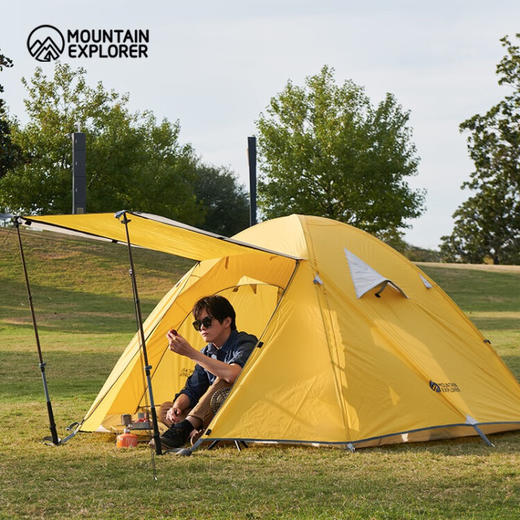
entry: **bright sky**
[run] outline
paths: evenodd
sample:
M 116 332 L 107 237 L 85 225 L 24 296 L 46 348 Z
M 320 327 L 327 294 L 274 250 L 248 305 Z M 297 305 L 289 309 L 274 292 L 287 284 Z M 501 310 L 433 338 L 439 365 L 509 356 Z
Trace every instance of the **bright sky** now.
M 180 120 L 182 142 L 190 142 L 205 162 L 232 167 L 244 184 L 248 183 L 247 137 L 255 132 L 254 122 L 273 96 L 280 92 L 289 79 L 300 85 L 306 76 L 317 73 L 325 63 L 335 68 L 338 83 L 350 79 L 364 87 L 374 103 L 378 103 L 387 91 L 393 93 L 404 108 L 410 111 L 415 143 L 421 160 L 418 175 L 410 181 L 411 186 L 427 189 L 426 214 L 410 223 L 412 227 L 406 234 L 406 241 L 422 247 L 438 247 L 440 236 L 452 232 L 452 213 L 469 195 L 459 187 L 472 170 L 463 135 L 459 134 L 458 125 L 469 116 L 486 111 L 504 95 L 504 88 L 496 85 L 495 66 L 504 53 L 499 38 L 520 32 L 520 2 L 505 0 L 380 1 L 284 0 L 241 1 L 155 2 L 128 0 L 73 2 L 62 0 L 28 0 L 3 4 L 0 22 L 0 50 L 13 59 L 15 66 L 0 73 L 10 111 L 24 121 L 24 90 L 19 78 L 30 78 L 38 64 L 50 75 L 54 65 L 39 63 L 27 53 L 26 42 L 30 32 L 39 25 L 50 24 L 64 32 L 68 29 L 150 29 L 149 57 L 145 59 L 61 59 L 76 67 L 86 67 L 90 85 L 101 80 L 106 88 L 129 93 L 133 110 L 151 109 L 159 119 Z

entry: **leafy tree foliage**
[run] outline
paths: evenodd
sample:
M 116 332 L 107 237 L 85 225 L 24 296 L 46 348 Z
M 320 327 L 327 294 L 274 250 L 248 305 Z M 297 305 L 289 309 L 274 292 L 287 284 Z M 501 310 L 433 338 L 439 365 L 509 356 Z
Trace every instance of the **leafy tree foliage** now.
M 509 263 L 520 263 L 520 47 L 512 43 L 506 35 L 501 41 L 507 52 L 497 66 L 498 83 L 507 87 L 510 93 L 483 115 L 478 114 L 460 124 L 460 131 L 470 131 L 467 141 L 469 153 L 475 165 L 475 169 L 470 175 L 470 180 L 462 184 L 462 188 L 468 188 L 475 192 L 454 213 L 455 224 L 451 235 L 442 237 L 441 252 L 446 260 L 479 263 L 490 257 L 496 264 Z
M 375 234 L 389 241 L 399 241 L 402 228 L 407 227 L 405 221 L 422 214 L 424 194 L 409 187 L 405 178 L 416 174 L 418 160 L 408 124 L 409 115 L 397 102 L 393 95 L 389 94 L 374 108 L 363 88 L 349 81 L 337 86 L 333 76 L 333 69 L 324 66 L 319 74 L 306 78 L 304 87 L 296 86 L 290 81 L 279 95 L 272 98 L 265 112 L 261 114 L 257 124 L 259 135 L 260 165 L 263 173 L 259 183 L 259 203 L 265 216 L 271 218 L 292 213 L 299 213 L 324 216 L 345 222 Z
M 13 138 L 24 151 L 26 161 L 10 171 L 0 182 L 0 208 L 17 212 L 70 213 L 72 204 L 71 151 L 71 133 L 79 128 L 86 133 L 87 159 L 87 207 L 89 212 L 100 212 L 126 209 L 155 213 L 221 234 L 231 235 L 248 226 L 248 201 L 243 189 L 231 172 L 226 169 L 206 166 L 196 155 L 191 146 L 179 142 L 180 125 L 166 120 L 158 123 L 152 112 L 131 113 L 128 108 L 128 96 L 106 90 L 100 82 L 94 88 L 87 86 L 85 69 L 72 70 L 69 65 L 56 64 L 53 78 L 48 79 L 39 67 L 30 81 L 22 80 L 29 94 L 25 102 L 29 123 L 22 128 L 17 125 L 13 128 Z
M 209 231 L 226 236 L 231 236 L 248 227 L 249 223 L 249 201 L 248 196 L 244 189 L 237 181 L 232 172 L 225 168 L 212 167 L 199 164 L 197 168 L 194 183 L 194 191 L 197 199 L 205 209 L 205 219 L 201 227 Z
M 26 153 L 25 163 L 11 171 L 0 180 L 0 206 L 15 211 L 55 213 L 69 213 L 71 209 L 71 134 L 78 126 L 86 133 L 87 159 L 87 209 L 91 212 L 125 209 L 152 212 L 196 225 L 204 222 L 204 208 L 197 200 L 192 188 L 197 160 L 191 146 L 179 144 L 180 125 L 166 120 L 158 123 L 151 112 L 131 113 L 128 108 L 128 96 L 105 90 L 101 82 L 94 88 L 87 86 L 85 69 L 72 70 L 69 65 L 56 64 L 53 78 L 48 79 L 39 67 L 30 81 L 22 80 L 29 94 L 25 102 L 29 123 L 24 127 L 13 128 L 13 138 Z
M 7 114 L 6 105 L 4 100 L 0 97 L 0 179 L 6 174 L 8 170 L 14 167 L 21 159 L 21 151 L 19 147 L 12 142 L 10 126 Z M 2 71 L 4 67 L 8 68 L 13 66 L 12 60 L 4 55 L 0 53 L 0 71 Z M 0 84 L 0 94 L 4 92 L 4 87 Z

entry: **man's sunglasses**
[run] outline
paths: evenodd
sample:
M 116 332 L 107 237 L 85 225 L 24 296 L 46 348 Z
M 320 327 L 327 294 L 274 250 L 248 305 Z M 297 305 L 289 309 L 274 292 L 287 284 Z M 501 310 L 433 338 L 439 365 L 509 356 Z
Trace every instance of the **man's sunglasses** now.
M 206 329 L 211 327 L 213 319 L 213 317 L 207 316 L 201 320 L 197 319 L 198 320 L 193 321 L 192 325 L 196 331 L 200 331 L 203 325 Z

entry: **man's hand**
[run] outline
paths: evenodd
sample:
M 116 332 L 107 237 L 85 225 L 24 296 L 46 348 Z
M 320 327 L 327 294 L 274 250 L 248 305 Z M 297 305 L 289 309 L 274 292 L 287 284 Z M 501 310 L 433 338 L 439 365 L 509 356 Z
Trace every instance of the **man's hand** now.
M 215 376 L 219 377 L 228 383 L 232 385 L 240 373 L 242 369 L 241 365 L 235 363 L 229 364 L 212 358 L 193 348 L 188 341 L 172 329 L 166 334 L 169 344 L 169 349 L 177 354 L 185 356 L 199 364 L 203 368 Z
M 183 412 L 178 406 L 174 405 L 167 411 L 166 415 L 166 419 L 173 422 L 173 423 L 177 423 L 181 421 L 183 418 Z
M 166 419 L 175 423 L 181 422 L 185 418 L 186 414 L 190 407 L 190 400 L 186 394 L 180 394 L 175 401 L 170 409 L 166 413 Z
M 174 330 L 170 330 L 167 334 L 168 341 L 170 350 L 176 353 L 187 357 L 193 360 L 194 354 L 198 352 L 189 344 L 187 340 L 180 335 Z

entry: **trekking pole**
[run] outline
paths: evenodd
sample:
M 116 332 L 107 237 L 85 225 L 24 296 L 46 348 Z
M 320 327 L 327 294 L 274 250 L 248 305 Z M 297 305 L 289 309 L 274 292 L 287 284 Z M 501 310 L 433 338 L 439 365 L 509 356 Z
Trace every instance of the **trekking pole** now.
M 116 213 L 115 216 L 118 220 L 122 218 L 121 223 L 125 225 L 130 267 L 130 274 L 132 282 L 133 297 L 135 306 L 138 331 L 140 335 L 142 352 L 144 357 L 146 380 L 148 388 L 153 428 L 153 436 L 155 447 L 155 454 L 162 455 L 159 429 L 153 395 L 151 380 L 151 365 L 149 365 L 146 346 L 141 309 L 139 299 L 134 265 L 128 228 L 128 223 L 132 221 L 128 219 L 126 209 Z
M 46 363 L 43 360 L 39 337 L 34 309 L 30 286 L 25 259 L 19 226 L 21 218 L 17 216 L 12 219 L 17 230 L 18 239 L 27 292 L 32 318 L 33 326 L 39 358 L 39 364 L 47 406 L 51 434 L 51 438 L 46 438 L 43 440 L 51 440 L 52 444 L 57 446 L 61 444 L 61 440 L 58 436 L 48 389 L 45 371 L 45 367 Z

